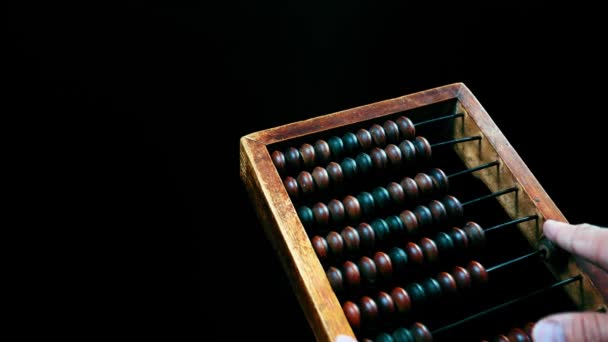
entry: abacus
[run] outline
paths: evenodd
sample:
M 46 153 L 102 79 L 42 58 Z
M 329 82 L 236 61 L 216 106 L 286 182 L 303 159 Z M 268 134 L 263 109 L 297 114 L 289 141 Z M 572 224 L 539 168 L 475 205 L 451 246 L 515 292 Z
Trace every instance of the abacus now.
M 542 237 L 542 223 L 547 219 L 566 220 L 487 113 L 464 84 L 457 83 L 250 134 L 241 138 L 240 153 L 241 176 L 267 235 L 277 252 L 317 340 L 334 342 L 341 334 L 362 341 L 393 341 L 470 340 L 529 341 L 533 322 L 550 313 L 571 310 L 606 311 L 607 288 L 592 283 L 587 274 L 593 270 L 578 266 L 573 258 Z

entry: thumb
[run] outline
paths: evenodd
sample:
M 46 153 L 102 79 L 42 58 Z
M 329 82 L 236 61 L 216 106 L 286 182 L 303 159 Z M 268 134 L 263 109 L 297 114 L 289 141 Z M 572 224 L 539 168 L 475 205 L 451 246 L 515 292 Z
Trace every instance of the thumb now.
M 536 342 L 543 342 L 550 341 L 554 342 L 581 341 L 589 342 L 594 341 L 608 341 L 608 315 L 603 313 L 586 312 L 582 313 L 568 313 L 552 315 L 545 318 L 540 321 L 534 326 L 533 333 L 533 340 Z

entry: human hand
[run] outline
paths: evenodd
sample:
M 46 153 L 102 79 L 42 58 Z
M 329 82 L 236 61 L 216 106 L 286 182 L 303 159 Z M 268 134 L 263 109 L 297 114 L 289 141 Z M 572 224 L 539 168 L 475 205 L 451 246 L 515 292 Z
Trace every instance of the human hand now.
M 543 226 L 544 235 L 565 250 L 590 262 L 599 267 L 608 277 L 608 229 L 602 228 L 588 224 L 573 225 L 547 219 Z M 608 314 L 592 312 L 583 312 L 581 313 L 566 313 L 551 315 L 540 320 L 533 329 L 533 340 L 538 342 L 551 341 L 559 342 L 566 341 L 608 341 Z

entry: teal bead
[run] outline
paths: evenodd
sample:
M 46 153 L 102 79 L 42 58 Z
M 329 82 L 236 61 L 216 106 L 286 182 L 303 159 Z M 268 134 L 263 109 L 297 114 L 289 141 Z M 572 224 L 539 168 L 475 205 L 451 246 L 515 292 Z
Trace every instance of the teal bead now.
M 331 136 L 327 141 L 328 146 L 331 153 L 331 157 L 335 160 L 341 158 L 344 152 L 344 147 L 343 142 L 341 138 L 336 136 Z
M 312 209 L 307 206 L 302 206 L 298 208 L 297 212 L 300 219 L 300 220 L 304 226 L 305 227 L 311 227 L 314 221 L 314 214 L 312 210 Z
M 348 155 L 351 155 L 355 153 L 360 150 L 360 147 L 359 142 L 357 137 L 354 133 L 348 132 L 343 135 L 342 139 L 344 146 L 345 153 Z
M 372 191 L 372 195 L 374 199 L 375 204 L 378 209 L 384 209 L 388 207 L 391 203 L 390 195 L 387 189 L 383 187 L 377 187 Z
M 371 157 L 366 153 L 361 153 L 356 156 L 357 169 L 358 168 L 360 175 L 364 177 L 372 174 L 373 169 L 373 165 Z
M 344 177 L 345 180 L 348 181 L 355 179 L 358 173 L 357 166 L 357 164 L 354 159 L 350 158 L 345 158 L 340 164 Z

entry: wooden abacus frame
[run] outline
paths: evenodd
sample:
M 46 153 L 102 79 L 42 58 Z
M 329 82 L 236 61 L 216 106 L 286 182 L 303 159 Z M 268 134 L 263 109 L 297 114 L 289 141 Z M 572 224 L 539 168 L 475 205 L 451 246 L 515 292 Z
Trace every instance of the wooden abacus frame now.
M 537 214 L 540 220 L 521 223 L 517 226 L 532 246 L 536 246 L 541 236 L 540 228 L 545 219 L 567 221 L 563 215 L 469 89 L 463 83 L 456 83 L 315 118 L 253 133 L 241 138 L 240 147 L 240 174 L 268 237 L 278 253 L 309 323 L 319 341 L 335 341 L 339 335 L 355 336 L 327 279 L 325 273 L 270 156 L 267 146 L 288 140 L 322 132 L 445 101 L 455 100 L 457 112 L 464 113 L 464 118 L 454 125 L 453 138 L 476 135 L 482 136 L 478 143 L 456 145 L 455 150 L 468 168 L 496 160 L 501 161 L 498 171 L 487 169 L 475 174 L 493 191 L 516 185 L 519 189 L 516 196 L 503 196 L 498 199 L 511 218 Z M 582 310 L 607 310 L 601 293 L 571 257 L 565 267 L 557 269 L 552 265 L 546 264 L 559 281 L 578 274 L 584 275 L 580 286 L 569 286 L 565 290 L 576 305 Z M 603 288 L 603 295 L 608 298 L 608 289 Z

